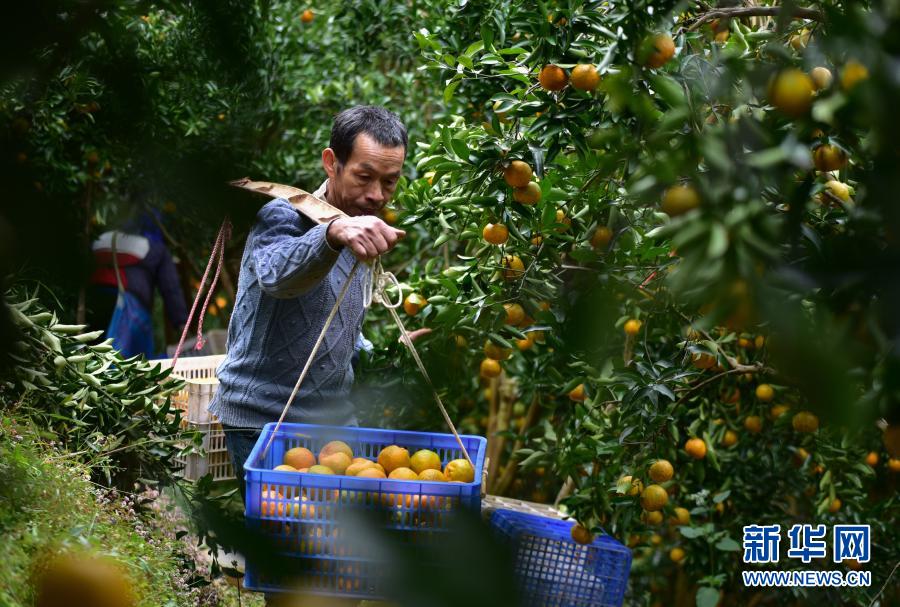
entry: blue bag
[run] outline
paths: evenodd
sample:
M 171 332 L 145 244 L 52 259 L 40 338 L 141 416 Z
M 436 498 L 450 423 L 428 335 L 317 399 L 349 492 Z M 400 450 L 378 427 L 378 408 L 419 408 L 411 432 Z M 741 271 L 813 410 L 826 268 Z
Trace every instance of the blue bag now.
M 150 313 L 134 295 L 124 290 L 119 290 L 117 301 L 107 332 L 107 337 L 113 339 L 113 347 L 117 350 L 126 358 L 139 354 L 144 354 L 148 359 L 154 355 L 152 318 Z

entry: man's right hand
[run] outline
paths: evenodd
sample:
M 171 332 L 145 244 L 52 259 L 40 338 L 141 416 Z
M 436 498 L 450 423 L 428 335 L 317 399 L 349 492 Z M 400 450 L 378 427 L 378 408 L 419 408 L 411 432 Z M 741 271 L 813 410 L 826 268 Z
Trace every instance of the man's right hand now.
M 340 217 L 329 224 L 326 234 L 326 238 L 329 244 L 336 249 L 342 246 L 348 246 L 356 257 L 364 261 L 368 261 L 391 250 L 399 240 L 405 236 L 405 231 L 393 228 L 379 218 L 372 216 L 360 216 L 358 217 Z

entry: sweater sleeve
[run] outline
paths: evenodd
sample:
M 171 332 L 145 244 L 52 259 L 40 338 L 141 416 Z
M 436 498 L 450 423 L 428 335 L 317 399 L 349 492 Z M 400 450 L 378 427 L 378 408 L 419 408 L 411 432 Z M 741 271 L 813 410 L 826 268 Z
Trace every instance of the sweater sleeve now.
M 155 244 L 160 248 L 161 259 L 157 271 L 156 282 L 164 303 L 166 314 L 173 327 L 177 329 L 183 327 L 187 320 L 187 309 L 185 299 L 180 284 L 176 266 L 167 248 L 161 244 Z
M 284 200 L 277 199 L 268 203 L 259 211 L 252 246 L 252 255 L 260 288 L 266 293 L 277 298 L 291 298 L 308 291 L 326 276 L 337 259 L 340 252 L 330 247 L 326 239 L 327 225 L 315 225 L 307 230 L 298 212 Z

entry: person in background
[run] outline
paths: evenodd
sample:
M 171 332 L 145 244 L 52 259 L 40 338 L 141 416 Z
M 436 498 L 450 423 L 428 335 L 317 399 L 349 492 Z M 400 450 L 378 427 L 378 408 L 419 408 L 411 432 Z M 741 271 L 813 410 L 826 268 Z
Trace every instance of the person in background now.
M 113 330 L 114 344 L 126 358 L 140 353 L 152 359 L 156 353 L 153 341 L 152 313 L 154 293 L 158 290 L 162 297 L 166 316 L 177 334 L 181 332 L 187 320 L 187 308 L 174 261 L 156 226 L 144 214 L 126 224 L 122 230 L 104 232 L 93 242 L 92 249 L 95 265 L 87 295 L 87 321 L 93 330 Z M 114 319 L 117 303 L 126 307 L 118 312 L 127 316 Z M 111 326 L 111 320 L 117 320 L 115 327 Z M 116 264 L 119 270 L 117 279 L 115 269 Z M 115 264 L 113 258 L 113 248 L 115 248 Z M 120 299 L 120 287 L 123 291 Z

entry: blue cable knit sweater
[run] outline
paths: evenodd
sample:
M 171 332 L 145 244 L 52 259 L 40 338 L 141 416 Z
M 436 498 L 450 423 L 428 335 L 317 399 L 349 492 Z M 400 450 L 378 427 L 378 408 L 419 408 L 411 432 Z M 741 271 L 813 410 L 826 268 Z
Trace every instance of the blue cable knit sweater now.
M 263 206 L 247 239 L 242 259 L 235 304 L 228 330 L 226 358 L 217 370 L 219 387 L 208 409 L 225 425 L 259 429 L 266 423 L 277 420 L 356 259 L 348 248 L 336 252 L 326 241 L 326 225 L 319 225 L 304 216 L 283 199 L 275 199 Z M 353 383 L 354 375 L 351 361 L 358 346 L 364 313 L 363 292 L 367 268 L 359 268 L 286 418 L 290 422 L 345 425 L 355 423 L 354 406 L 347 398 Z M 323 200 L 327 182 L 314 193 Z

